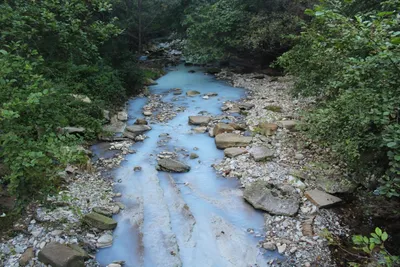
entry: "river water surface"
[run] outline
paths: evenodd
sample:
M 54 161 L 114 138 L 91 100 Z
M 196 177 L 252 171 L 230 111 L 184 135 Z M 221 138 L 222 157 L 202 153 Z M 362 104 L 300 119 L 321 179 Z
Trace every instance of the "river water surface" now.
M 151 124 L 152 130 L 147 133 L 148 139 L 133 146 L 137 153 L 128 155 L 125 162 L 113 172 L 115 179 L 118 183 L 115 190 L 123 194 L 119 200 L 127 207 L 119 214 L 114 217 L 118 222 L 112 247 L 101 249 L 96 256 L 102 267 L 114 261 L 125 261 L 126 267 L 186 266 L 190 267 L 225 266 L 267 266 L 266 262 L 273 256 L 260 249 L 257 244 L 262 238 L 264 222 L 262 213 L 254 209 L 243 200 L 239 182 L 234 179 L 228 179 L 218 176 L 210 165 L 223 158 L 223 151 L 217 149 L 213 139 L 206 134 L 194 134 L 188 124 L 188 116 L 195 115 L 202 111 L 216 115 L 221 113 L 220 109 L 224 101 L 241 99 L 245 94 L 245 90 L 231 87 L 209 75 L 205 75 L 199 68 L 179 66 L 157 80 L 158 85 L 150 87 L 152 94 L 163 94 L 163 101 L 173 103 L 176 107 L 185 106 L 186 110 L 167 123 Z M 199 154 L 199 159 L 191 160 L 187 157 L 182 160 L 192 167 L 190 172 L 183 174 L 173 174 L 156 171 L 157 154 L 163 151 L 182 151 L 182 149 Z M 136 98 L 129 102 L 129 118 L 128 125 L 133 124 L 136 118 L 141 117 L 142 108 L 146 103 L 146 98 Z M 181 88 L 183 92 L 182 96 L 175 96 L 168 91 L 173 88 Z M 197 90 L 202 94 L 195 97 L 186 97 L 187 90 Z M 215 91 L 219 95 L 205 100 L 201 95 Z M 134 166 L 141 166 L 143 171 L 137 172 L 133 171 Z M 188 73 L 189 69 L 196 70 L 196 73 Z

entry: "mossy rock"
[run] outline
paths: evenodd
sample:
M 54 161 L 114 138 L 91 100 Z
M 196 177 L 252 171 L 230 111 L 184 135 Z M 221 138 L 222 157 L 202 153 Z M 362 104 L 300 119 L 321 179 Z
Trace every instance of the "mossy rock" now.
M 274 105 L 269 105 L 264 108 L 264 109 L 274 112 L 281 113 L 282 111 L 282 107 Z
M 99 228 L 97 229 L 104 230 L 112 230 L 116 228 L 117 224 L 117 222 L 111 218 L 108 217 L 94 212 L 87 214 L 83 217 L 83 222 L 92 227 Z

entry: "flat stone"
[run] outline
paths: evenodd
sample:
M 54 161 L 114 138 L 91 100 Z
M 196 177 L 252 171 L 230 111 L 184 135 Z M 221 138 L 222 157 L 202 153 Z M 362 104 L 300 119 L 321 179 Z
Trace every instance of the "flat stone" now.
M 260 123 L 258 126 L 259 130 L 260 128 L 260 133 L 266 136 L 271 136 L 275 134 L 278 128 L 278 126 L 277 124 L 269 123 Z
M 230 148 L 228 148 L 224 150 L 224 155 L 229 158 L 233 158 L 246 153 L 247 152 L 246 149 L 234 147 Z
M 197 127 L 192 130 L 196 133 L 205 133 L 207 131 L 207 127 Z
M 131 125 L 133 126 L 128 126 L 125 131 L 127 131 L 137 136 L 138 135 L 140 135 L 152 129 L 150 126 L 146 125 Z
M 112 211 L 106 208 L 100 207 L 95 207 L 91 210 L 93 210 L 93 212 L 98 213 L 105 216 L 110 217 L 112 217 L 113 214 Z
M 112 246 L 113 240 L 113 236 L 109 234 L 106 234 L 102 235 L 97 241 L 97 245 L 95 245 L 99 248 L 103 248 Z
M 27 249 L 26 249 L 24 253 L 21 256 L 19 260 L 20 267 L 21 266 L 27 266 L 30 261 L 30 260 L 34 258 L 34 252 L 32 247 L 31 247 Z
M 281 127 L 290 131 L 294 131 L 296 130 L 296 126 L 298 123 L 297 121 L 291 120 L 284 120 L 282 121 L 278 121 L 277 124 Z
M 188 165 L 179 161 L 169 158 L 158 159 L 158 169 L 162 171 L 173 172 L 181 173 L 188 172 L 190 171 L 191 167 Z
M 68 246 L 80 254 L 85 260 L 90 258 L 89 254 L 82 248 L 79 245 L 75 244 L 69 244 Z
M 252 137 L 247 137 L 231 133 L 224 133 L 216 136 L 215 141 L 217 148 L 222 149 L 224 149 L 234 147 L 243 147 L 247 146 L 251 143 L 252 139 Z
M 211 120 L 211 118 L 206 116 L 189 116 L 189 124 L 194 125 L 207 126 L 208 124 Z
M 321 208 L 326 208 L 341 202 L 343 201 L 341 199 L 337 197 L 324 192 L 317 189 L 314 190 L 308 191 L 305 192 L 305 196 L 314 204 L 318 207 Z
M 200 92 L 193 90 L 189 90 L 191 91 L 187 91 L 186 94 L 187 96 L 192 97 L 200 94 Z
M 263 248 L 267 250 L 272 251 L 276 250 L 276 246 L 275 244 L 271 242 L 268 242 L 263 244 Z
M 271 214 L 275 215 L 279 215 L 292 216 L 296 214 L 299 208 L 300 202 L 300 197 L 296 190 L 292 187 L 288 185 L 278 186 L 267 182 L 262 180 L 259 180 L 254 182 L 245 188 L 244 193 L 244 197 L 254 208 L 266 211 Z
M 127 121 L 128 119 L 128 114 L 124 111 L 120 112 L 118 112 L 117 116 L 118 120 L 123 121 Z
M 274 156 L 274 151 L 266 147 L 252 147 L 249 152 L 256 162 L 262 161 L 273 158 Z
M 153 113 L 150 111 L 143 111 L 143 115 L 146 116 L 152 116 Z
M 87 214 L 83 217 L 83 221 L 92 227 L 99 228 L 97 229 L 104 230 L 112 230 L 116 228 L 117 224 L 117 222 L 111 218 L 108 217 L 94 212 Z
M 39 252 L 38 257 L 39 261 L 47 265 L 51 265 L 53 267 L 84 267 L 84 257 L 78 252 L 68 246 L 53 242 L 47 245 Z
M 216 135 L 224 133 L 231 133 L 236 130 L 231 126 L 229 124 L 223 123 L 218 123 L 214 128 L 214 135 Z

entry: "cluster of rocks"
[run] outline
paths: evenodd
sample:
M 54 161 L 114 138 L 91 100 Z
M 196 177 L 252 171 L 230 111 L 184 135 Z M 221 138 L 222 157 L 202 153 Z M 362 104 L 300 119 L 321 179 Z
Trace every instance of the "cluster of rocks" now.
M 152 123 L 165 123 L 170 120 L 174 118 L 180 112 L 185 111 L 185 107 L 176 107 L 171 103 L 164 102 L 162 99 L 164 95 L 156 94 L 150 94 L 148 97 L 148 102 L 143 108 L 143 115 Z M 179 92 L 176 87 L 175 92 Z
M 256 78 L 249 74 L 234 74 L 223 71 L 218 76 L 222 79 L 228 79 L 234 86 L 246 88 L 248 92 L 247 97 L 239 102 L 225 102 L 222 109 L 226 114 L 239 113 L 245 116 L 244 127 L 240 129 L 233 127 L 232 123 L 221 123 L 211 119 L 195 118 L 195 124 L 205 128 L 214 136 L 217 147 L 224 150 L 225 158 L 213 167 L 224 176 L 239 178 L 244 188 L 243 196 L 253 207 L 266 211 L 266 239 L 259 245 L 265 250 L 276 250 L 287 257 L 282 266 L 332 266 L 327 240 L 320 236 L 327 230 L 336 235 L 348 235 L 348 229 L 340 223 L 340 217 L 328 208 L 341 202 L 341 199 L 330 194 L 351 192 L 357 186 L 347 176 L 345 165 L 334 158 L 330 153 L 307 140 L 297 129 L 301 122 L 300 111 L 313 103 L 314 99 L 293 99 L 288 91 L 292 85 L 289 77 L 283 77 L 270 79 L 266 76 Z M 194 130 L 202 133 L 202 128 Z

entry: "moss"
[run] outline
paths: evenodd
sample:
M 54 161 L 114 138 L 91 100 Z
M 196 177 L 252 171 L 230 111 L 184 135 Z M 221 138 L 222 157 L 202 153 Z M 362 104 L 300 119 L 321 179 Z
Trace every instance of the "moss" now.
M 282 113 L 280 112 L 282 112 L 282 108 L 279 106 L 273 105 L 269 105 L 264 108 L 264 109 L 274 112 Z

